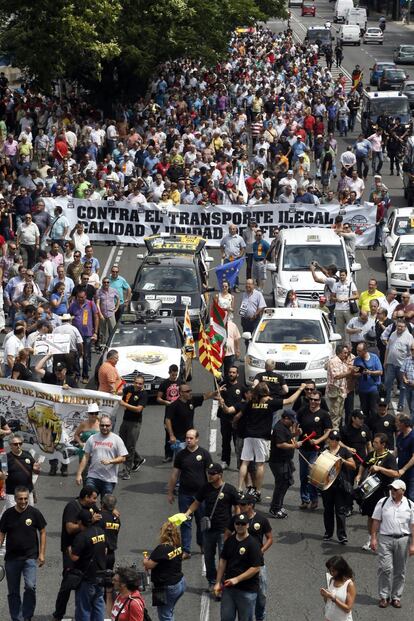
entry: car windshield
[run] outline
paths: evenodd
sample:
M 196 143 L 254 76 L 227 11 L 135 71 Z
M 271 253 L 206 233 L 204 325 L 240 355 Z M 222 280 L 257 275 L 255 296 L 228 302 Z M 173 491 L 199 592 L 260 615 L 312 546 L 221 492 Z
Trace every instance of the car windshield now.
M 397 261 L 401 261 L 414 262 L 414 245 L 408 244 L 402 244 L 398 249 L 397 256 L 396 254 L 395 260 Z
M 400 115 L 409 115 L 409 103 L 407 99 L 400 97 L 389 97 L 391 98 L 377 99 L 371 99 L 371 114 L 376 115 L 389 115 L 393 116 Z
M 402 46 L 399 51 L 403 53 L 414 53 L 414 46 L 410 46 L 406 45 L 408 46 Z
M 383 32 L 378 28 L 368 28 L 366 32 L 370 34 L 379 34 Z
M 331 34 L 329 30 L 327 29 L 317 29 L 315 30 L 308 30 L 307 35 L 307 39 L 310 41 L 315 41 L 319 38 L 322 42 L 331 41 Z
M 138 280 L 135 286 L 135 290 L 154 291 L 152 290 L 171 293 L 194 292 L 198 289 L 196 273 L 194 268 L 188 267 L 153 265 L 149 265 L 143 267 L 139 274 Z
M 384 71 L 384 77 L 394 77 L 392 78 L 399 77 L 405 77 L 405 73 L 401 70 L 391 69 L 386 69 L 388 70 Z
M 316 320 L 310 320 L 306 319 L 300 320 L 272 319 L 270 320 L 263 320 L 260 325 L 256 339 L 256 343 L 269 343 L 276 344 L 280 343 L 289 344 L 325 344 L 324 336 L 320 322 Z
M 318 264 L 324 266 L 334 264 L 339 268 L 346 266 L 344 252 L 342 246 L 314 245 L 309 245 L 303 246 L 286 246 L 284 250 L 283 263 L 283 270 L 290 271 L 309 270 L 309 266 L 312 261 L 317 261 Z
M 414 91 L 414 83 L 410 84 L 406 84 L 404 90 L 405 91 Z
M 414 219 L 408 218 L 401 218 L 396 218 L 394 229 L 394 233 L 399 236 L 399 235 L 414 234 Z
M 177 335 L 173 327 L 162 325 L 155 325 L 147 326 L 142 324 L 134 325 L 124 325 L 117 329 L 111 342 L 111 348 L 133 346 L 150 345 L 156 347 L 164 347 L 179 348 L 182 346 L 177 341 Z

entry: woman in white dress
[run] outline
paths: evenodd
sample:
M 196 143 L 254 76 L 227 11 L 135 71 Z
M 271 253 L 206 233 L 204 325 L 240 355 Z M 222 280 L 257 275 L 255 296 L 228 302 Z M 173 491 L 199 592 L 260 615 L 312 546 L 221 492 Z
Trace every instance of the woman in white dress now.
M 321 588 L 320 593 L 325 602 L 325 606 L 324 621 L 352 621 L 352 609 L 355 601 L 356 593 L 356 589 L 354 581 L 353 571 L 342 556 L 333 556 L 325 563 L 328 570 L 327 577 L 327 588 Z
M 229 284 L 227 281 L 223 280 L 222 285 L 220 292 L 216 295 L 216 299 L 219 307 L 224 310 L 228 312 L 228 319 L 232 319 L 234 310 L 234 296 L 231 294 Z

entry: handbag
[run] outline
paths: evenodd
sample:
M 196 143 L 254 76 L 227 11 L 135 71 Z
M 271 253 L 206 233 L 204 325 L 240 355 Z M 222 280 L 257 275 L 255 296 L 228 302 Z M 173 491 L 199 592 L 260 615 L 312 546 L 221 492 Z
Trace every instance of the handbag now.
M 356 314 L 359 312 L 359 308 L 356 300 L 354 299 L 350 300 L 349 301 L 349 305 L 350 313 L 352 314 Z M 351 289 L 352 283 L 350 283 L 349 288 L 349 297 L 351 294 Z
M 222 491 L 224 487 L 225 483 L 223 483 L 218 492 L 217 498 L 216 499 L 211 513 L 210 516 L 203 516 L 200 521 L 200 528 L 202 533 L 209 531 L 211 528 L 211 521 L 216 509 L 219 498 Z
M 167 604 L 167 591 L 166 587 L 153 587 L 152 592 L 152 604 L 154 607 L 163 606 Z

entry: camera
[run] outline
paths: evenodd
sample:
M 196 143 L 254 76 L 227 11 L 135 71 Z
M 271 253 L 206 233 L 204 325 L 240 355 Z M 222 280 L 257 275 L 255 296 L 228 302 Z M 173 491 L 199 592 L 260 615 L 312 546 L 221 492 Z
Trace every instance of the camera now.
M 101 570 L 97 572 L 97 582 L 98 586 L 112 587 L 112 579 L 115 573 L 113 570 L 109 569 L 104 569 L 106 570 Z

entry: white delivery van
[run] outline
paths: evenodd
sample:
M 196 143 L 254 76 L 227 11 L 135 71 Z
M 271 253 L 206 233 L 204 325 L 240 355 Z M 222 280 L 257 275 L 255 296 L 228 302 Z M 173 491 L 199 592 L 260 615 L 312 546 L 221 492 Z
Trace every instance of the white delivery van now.
M 352 8 L 347 11 L 345 23 L 348 25 L 359 25 L 362 35 L 366 31 L 367 25 L 367 13 L 365 8 Z
M 279 243 L 276 249 L 275 264 L 268 263 L 268 268 L 272 275 L 272 286 L 275 306 L 284 307 L 288 290 L 295 290 L 299 306 L 303 308 L 319 308 L 319 296 L 323 294 L 324 285 L 314 281 L 310 268 L 311 261 L 315 261 L 320 265 L 325 267 L 332 264 L 336 265 L 338 269 L 343 268 L 347 269 L 348 274 L 353 277 L 354 273 L 362 268 L 356 263 L 350 265 L 343 238 L 339 236 L 330 228 L 314 227 L 283 229 L 279 234 Z M 318 273 L 322 278 L 322 273 Z
M 334 11 L 334 22 L 336 23 L 340 22 L 345 23 L 346 17 L 348 10 L 354 8 L 353 0 L 336 0 Z
M 359 25 L 348 25 L 344 24 L 339 27 L 338 35 L 338 39 L 342 45 L 348 44 L 355 45 L 361 45 L 361 33 Z

